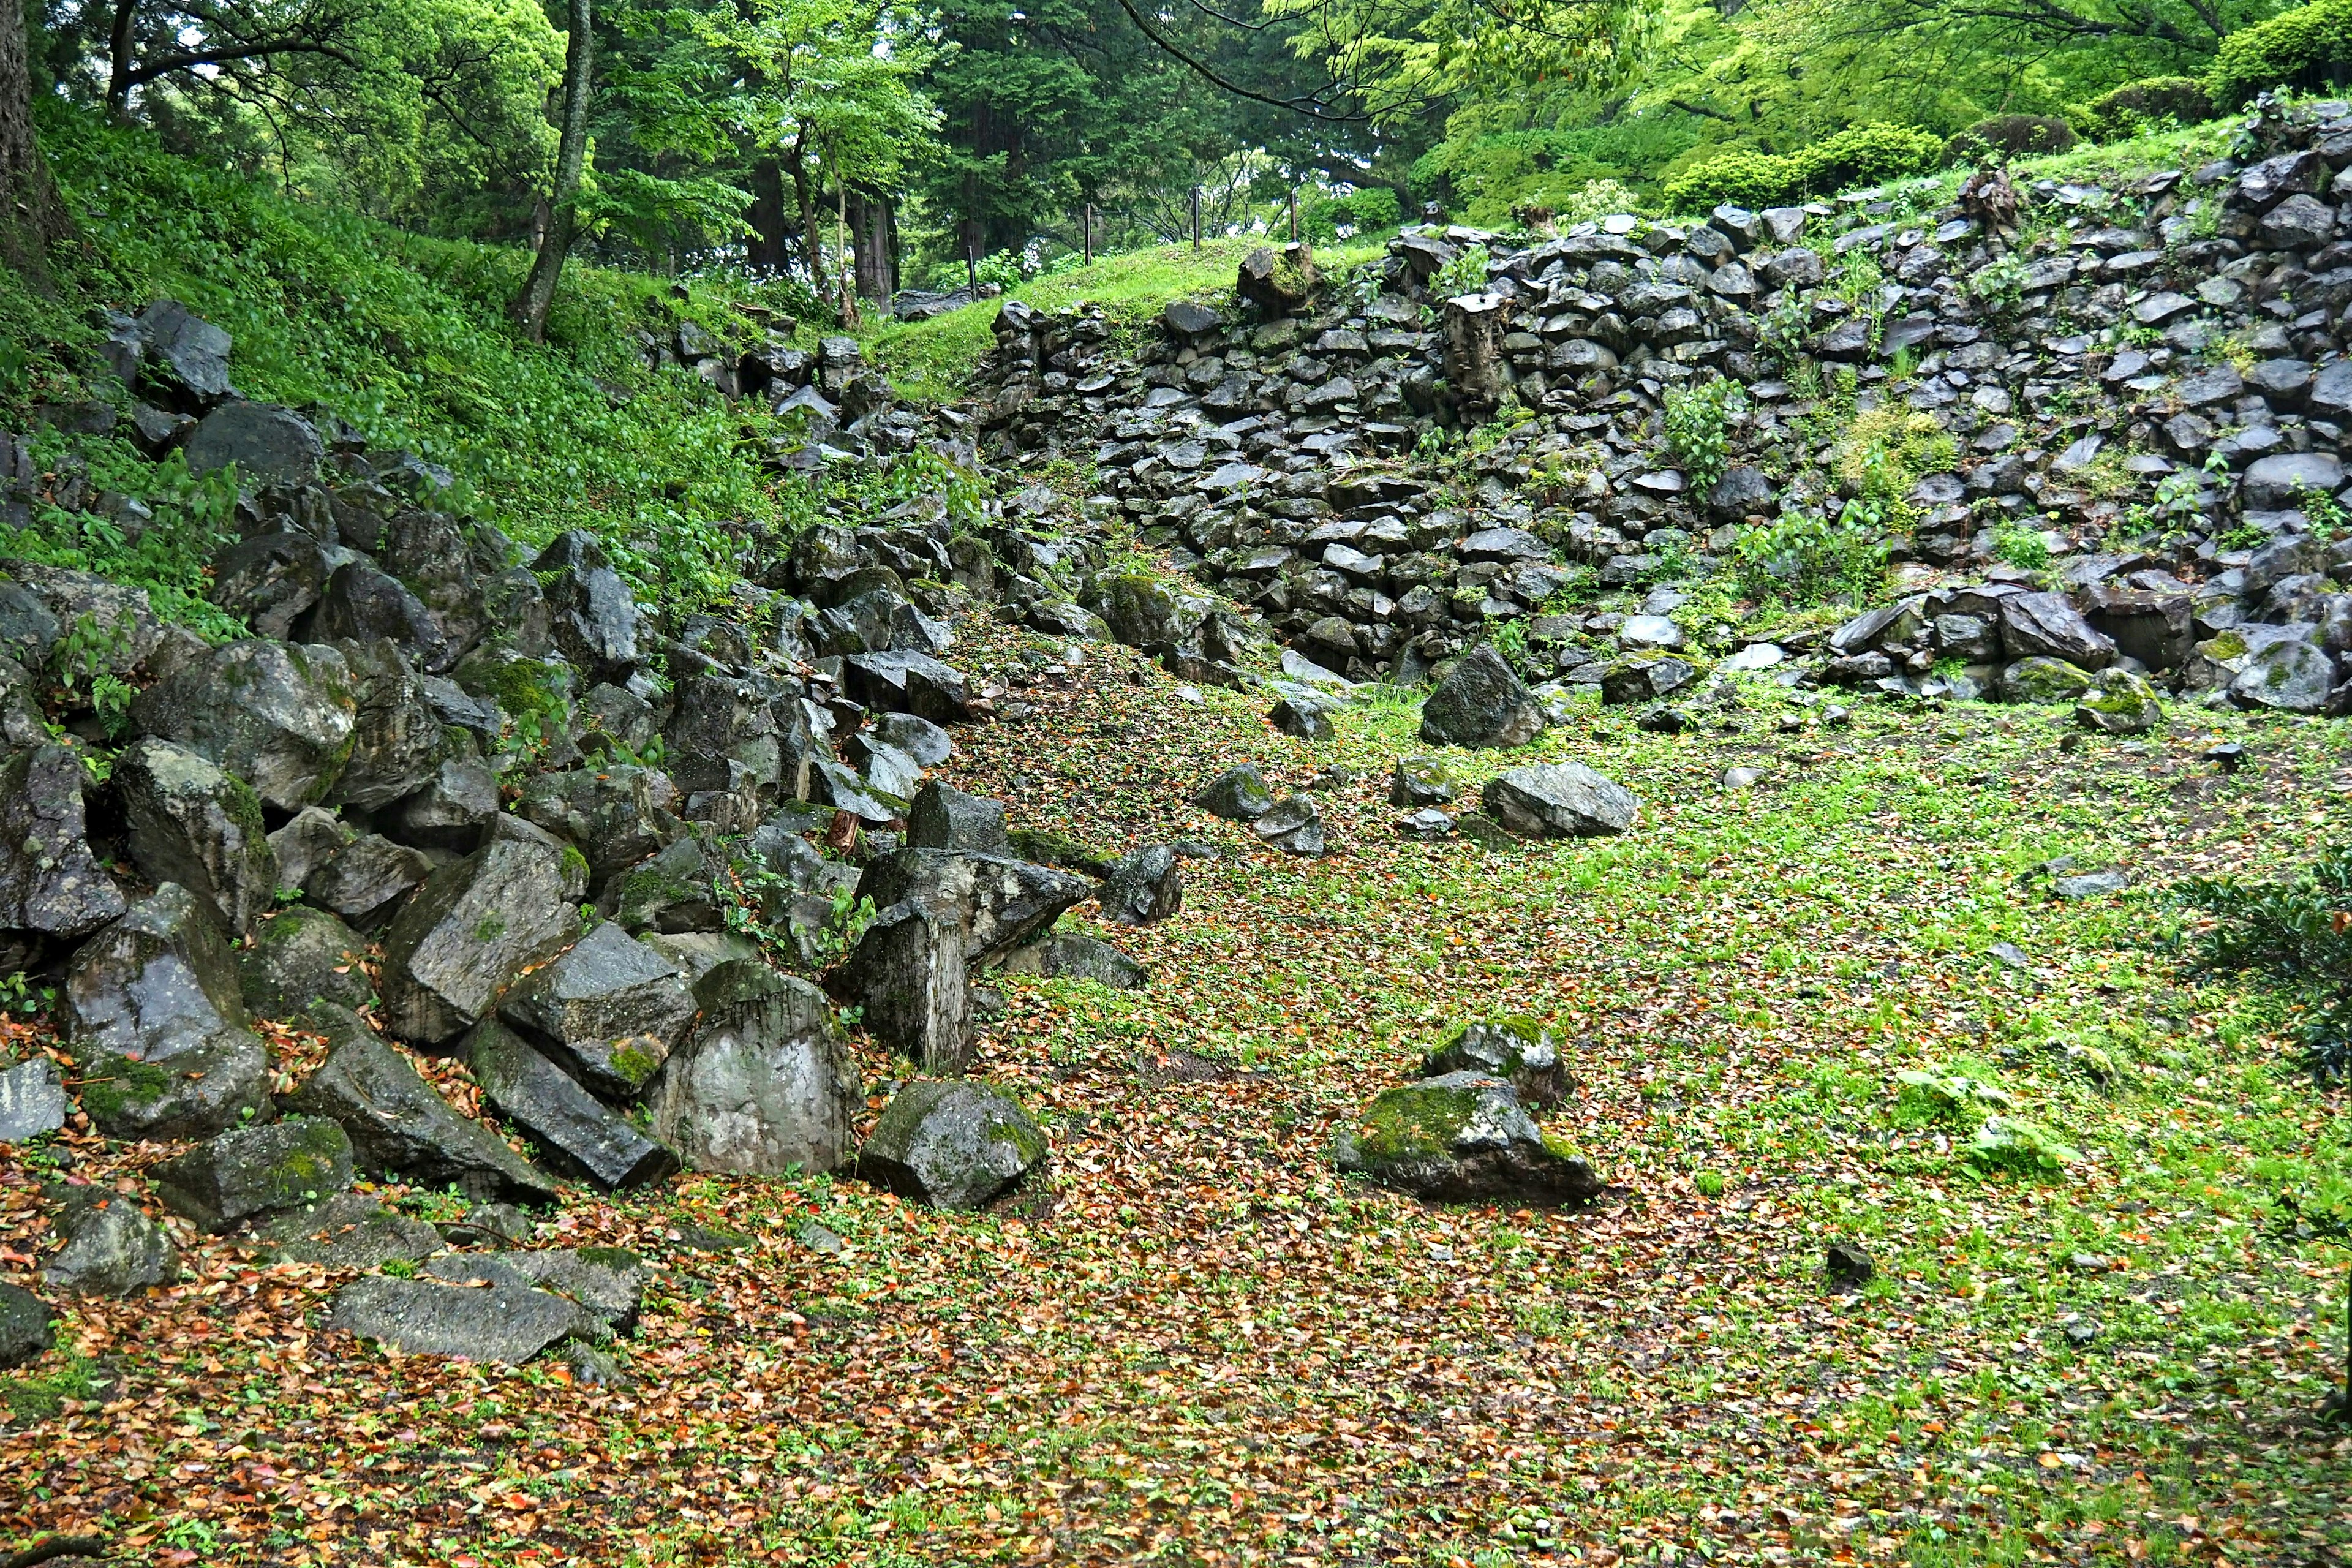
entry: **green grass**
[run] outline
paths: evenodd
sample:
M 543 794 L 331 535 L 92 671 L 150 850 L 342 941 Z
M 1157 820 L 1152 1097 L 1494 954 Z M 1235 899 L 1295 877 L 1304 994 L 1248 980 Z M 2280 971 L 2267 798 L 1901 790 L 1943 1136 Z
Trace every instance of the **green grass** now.
M 1232 305 L 1234 276 L 1240 259 L 1268 240 L 1249 237 L 1207 242 L 1196 252 L 1189 244 L 1161 247 L 1104 258 L 1088 267 L 1029 281 L 1005 294 L 1042 310 L 1057 310 L 1082 301 L 1102 305 L 1116 326 L 1134 332 L 1171 300 L 1192 298 L 1227 309 Z M 1003 301 L 989 298 L 926 321 L 901 323 L 883 321 L 863 334 L 869 352 L 903 393 L 940 402 L 963 395 L 971 367 L 993 346 L 992 326 Z M 1347 268 L 1381 254 L 1380 246 L 1344 246 L 1318 251 L 1318 263 L 1328 271 Z

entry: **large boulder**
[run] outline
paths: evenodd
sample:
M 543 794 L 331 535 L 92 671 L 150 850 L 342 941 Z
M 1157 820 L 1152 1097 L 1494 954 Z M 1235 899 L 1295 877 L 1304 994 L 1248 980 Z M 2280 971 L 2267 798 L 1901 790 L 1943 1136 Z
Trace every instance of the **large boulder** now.
M 297 905 L 282 910 L 263 922 L 238 954 L 241 995 L 249 1014 L 267 1019 L 293 1019 L 317 1000 L 342 1006 L 362 1005 L 373 996 L 373 986 L 362 965 L 365 945 L 358 934 L 331 912 Z
M 436 872 L 394 920 L 385 937 L 382 967 L 384 1016 L 391 1033 L 413 1041 L 434 1045 L 452 1039 L 488 1012 L 499 993 L 521 968 L 553 956 L 579 936 L 578 903 L 585 891 L 587 868 L 584 858 L 530 824 L 502 814 L 493 819 L 478 851 Z
M 2113 660 L 2116 649 L 2111 639 L 2093 626 L 2063 595 L 2053 591 L 2010 595 L 1999 602 L 2001 644 L 2006 656 L 2012 660 L 2037 658 L 2053 658 L 2086 670 L 2101 669 Z
M 2334 662 L 2325 649 L 2299 637 L 2280 637 L 2253 651 L 2229 684 L 2230 697 L 2241 706 L 2296 713 L 2318 713 L 2325 710 L 2336 681 Z
M 129 676 L 139 670 L 165 640 L 164 625 L 154 613 L 147 592 L 91 573 L 11 558 L 3 563 L 9 577 L 37 599 L 60 626 L 80 630 L 82 649 L 77 662 L 90 673 Z
M 383 825 L 400 842 L 424 848 L 467 855 L 479 847 L 486 826 L 500 814 L 501 795 L 499 778 L 485 763 L 470 756 L 445 760 L 426 778 L 422 786 L 401 802 Z
M 426 693 L 424 679 L 392 642 L 379 638 L 372 641 L 346 641 L 338 646 L 352 676 L 356 704 L 350 755 L 336 780 L 331 799 L 364 812 L 377 812 L 427 786 L 449 758 L 452 742 Z
M 326 452 L 317 429 L 304 417 L 287 408 L 261 402 L 228 402 L 203 417 L 189 437 L 184 452 L 190 473 L 203 474 L 234 467 L 239 482 L 247 488 L 307 485 L 317 479 Z
M 1273 808 L 1276 802 L 1257 765 L 1244 763 L 1224 771 L 1200 786 L 1191 797 L 1191 803 L 1221 818 L 1234 821 L 1253 821 Z
M 1304 857 L 1321 856 L 1328 847 L 1325 827 L 1318 805 L 1307 795 L 1289 795 L 1251 823 L 1252 832 L 1263 841 L 1289 854 Z
M 127 821 L 131 855 L 142 873 L 153 882 L 176 882 L 207 900 L 232 934 L 249 935 L 259 917 L 271 908 L 278 883 L 278 859 L 269 843 L 260 798 L 247 784 L 191 750 L 170 742 L 151 738 L 135 742 L 117 762 L 112 777 Z
M 914 795 L 907 818 L 906 843 L 913 847 L 1003 854 L 1010 852 L 1004 805 L 999 800 L 968 794 L 935 781 L 929 781 Z
M 1477 748 L 1504 748 L 1527 744 L 1545 727 L 1541 709 L 1505 659 L 1488 645 L 1481 644 L 1464 655 L 1423 704 L 1420 734 L 1424 743 Z
M 614 1100 L 635 1098 L 677 1045 L 695 1018 L 696 1005 L 672 964 L 615 923 L 601 922 L 566 952 L 534 971 L 507 994 L 499 1013 L 506 1022 L 533 1037 L 592 1091 Z
M 1302 244 L 1290 244 L 1278 252 L 1272 247 L 1258 247 L 1247 254 L 1238 265 L 1235 287 L 1241 297 L 1257 305 L 1266 319 L 1279 318 L 1303 308 L 1310 299 L 1319 279 L 1310 247 Z
M 46 744 L 17 753 L 0 764 L 0 929 L 65 939 L 79 937 L 121 916 L 127 908 L 121 889 L 99 864 L 87 843 L 83 792 L 86 775 L 77 754 L 64 745 Z
M 1523 837 L 1576 837 L 1622 834 L 1631 826 L 1638 816 L 1639 803 L 1629 790 L 1579 763 L 1532 765 L 1510 770 L 1486 784 L 1481 796 L 1486 812 L 1508 830 Z
M 553 621 L 553 634 L 558 649 L 593 682 L 625 682 L 639 662 L 637 608 L 626 584 L 612 568 L 600 544 L 587 531 L 575 530 L 557 537 L 532 563 L 531 570 L 540 578 Z
M 961 672 L 926 653 L 908 651 L 853 655 L 844 660 L 843 679 L 845 694 L 870 710 L 883 712 L 908 713 L 940 725 L 962 722 L 972 716 L 969 685 Z
M 379 642 L 400 648 L 423 670 L 436 675 L 448 671 L 459 651 L 451 646 L 426 605 L 407 585 L 373 562 L 362 558 L 345 562 L 326 577 L 317 593 L 315 605 L 301 629 L 314 641 L 364 646 Z
M 1533 1019 L 1523 1016 L 1507 1016 L 1468 1023 L 1425 1059 L 1422 1069 L 1424 1079 L 1466 1071 L 1508 1080 L 1522 1101 L 1541 1109 L 1558 1104 L 1572 1087 L 1553 1034 Z
M 288 1101 L 290 1110 L 340 1123 L 352 1142 L 355 1170 L 373 1175 L 397 1174 L 435 1189 L 454 1186 L 475 1200 L 544 1204 L 556 1196 L 555 1184 L 481 1123 L 458 1113 L 420 1074 L 404 1055 L 378 1037 L 363 1020 L 347 1009 L 328 1004 L 312 1007 L 305 1021 L 330 1041 L 327 1060 L 297 1088 Z
M 519 1365 L 585 1329 L 583 1309 L 560 1296 L 538 1289 L 448 1284 L 436 1280 L 378 1275 L 356 1280 L 336 1293 L 326 1324 L 406 1353 L 436 1355 L 483 1363 Z
M 877 1041 L 916 1061 L 924 1072 L 942 1077 L 961 1075 L 971 1064 L 973 1042 L 968 1015 L 966 931 L 951 913 L 914 900 L 882 909 L 866 929 L 835 983 L 839 994 L 860 1007 L 865 1026 Z
M 561 771 L 535 775 L 524 783 L 516 813 L 579 847 L 588 859 L 591 888 L 601 888 L 612 875 L 662 850 L 686 835 L 687 826 L 674 812 L 678 795 L 666 773 L 638 765 L 616 764 L 610 767 Z
M 702 1021 L 665 1064 L 647 1094 L 654 1133 L 691 1169 L 749 1174 L 826 1172 L 846 1163 L 854 1146 L 854 1124 L 865 1104 L 853 1060 L 837 1035 L 824 995 L 807 982 L 785 976 L 758 960 L 725 962 L 708 972 L 695 986 Z
M 467 1037 L 463 1050 L 469 1069 L 489 1103 L 530 1138 L 551 1165 L 611 1191 L 660 1181 L 679 1168 L 676 1152 L 646 1136 L 624 1117 L 605 1106 L 524 1039 L 492 1018 L 478 1025 Z
M 426 853 L 372 833 L 354 837 L 325 857 L 299 884 L 308 900 L 358 926 L 373 931 L 390 919 L 401 900 L 427 879 L 435 866 Z
M 233 339 L 227 331 L 193 314 L 177 301 L 167 298 L 155 300 L 131 323 L 126 335 L 139 349 L 139 386 L 170 394 L 195 407 L 205 407 L 235 395 L 227 374 Z
M 41 1277 L 49 1287 L 73 1295 L 118 1297 L 172 1281 L 179 1271 L 179 1253 L 164 1228 L 143 1212 L 135 1199 L 104 1186 L 63 1187 L 55 1232 L 63 1245 L 45 1261 Z
M 1104 917 L 1117 924 L 1140 926 L 1170 919 L 1181 910 L 1184 887 L 1182 863 L 1173 849 L 1166 846 L 1150 846 L 1127 856 L 1115 866 L 1097 894 Z
M 0 1143 L 22 1143 L 61 1129 L 69 1110 L 58 1065 L 42 1056 L 0 1069 Z
M 892 1099 L 857 1157 L 857 1175 L 903 1196 L 941 1209 L 975 1209 L 1008 1194 L 1045 1166 L 1049 1148 L 1044 1133 L 1016 1101 L 999 1089 L 961 1079 L 911 1083 Z
M 329 575 L 327 548 L 307 533 L 285 531 L 250 535 L 229 546 L 214 560 L 214 581 L 207 594 L 212 602 L 243 618 L 257 636 L 282 640 L 292 637 L 298 623 L 317 605 Z
M 444 1238 L 432 1224 L 390 1210 L 373 1197 L 348 1191 L 301 1207 L 281 1212 L 254 1223 L 252 1237 L 268 1258 L 341 1269 L 373 1269 L 395 1260 L 416 1262 L 443 1249 Z
M 2164 711 L 2155 690 L 2147 680 L 2117 666 L 2097 672 L 2075 710 L 2076 721 L 2086 728 L 2107 734 L 2130 735 L 2145 733 L 2163 724 Z
M 268 1069 L 263 1043 L 247 1030 L 236 964 L 211 908 L 178 884 L 166 883 L 84 943 L 68 973 L 63 996 L 80 1076 L 80 1103 L 101 1131 L 122 1138 L 203 1138 L 269 1112 Z
M 352 1176 L 352 1148 L 341 1125 L 323 1118 L 292 1117 L 270 1124 L 226 1131 L 149 1171 L 163 1206 L 210 1232 L 226 1232 L 252 1216 L 315 1204 L 348 1187 Z
M 1585 1160 L 1560 1137 L 1544 1132 L 1528 1114 L 1508 1080 L 1465 1069 L 1385 1091 L 1372 1100 L 1355 1126 L 1339 1133 L 1335 1152 L 1340 1168 L 1418 1196 L 1439 1201 L 1562 1204 L 1588 1201 L 1602 1187 Z
M 1003 973 L 1088 981 L 1113 990 L 1140 989 L 1149 983 L 1149 973 L 1144 966 L 1106 941 L 1078 932 L 1049 931 L 1041 939 L 1011 952 L 1000 965 Z
M 271 806 L 289 813 L 328 796 L 351 754 L 357 704 L 352 675 L 340 651 L 325 645 L 297 645 L 251 639 L 224 644 L 141 694 L 132 706 L 133 718 L 142 732 L 177 742 L 246 781 Z
M 964 929 L 968 966 L 983 968 L 1044 929 L 1094 891 L 1093 884 L 1082 877 L 1002 856 L 959 851 L 912 848 L 895 851 L 869 864 L 856 889 L 880 908 L 908 901 L 952 918 Z
M 719 931 L 725 924 L 712 890 L 713 878 L 723 870 L 725 861 L 691 833 L 672 842 L 658 853 L 610 877 L 599 897 L 597 908 L 603 915 L 634 932 L 672 934 Z

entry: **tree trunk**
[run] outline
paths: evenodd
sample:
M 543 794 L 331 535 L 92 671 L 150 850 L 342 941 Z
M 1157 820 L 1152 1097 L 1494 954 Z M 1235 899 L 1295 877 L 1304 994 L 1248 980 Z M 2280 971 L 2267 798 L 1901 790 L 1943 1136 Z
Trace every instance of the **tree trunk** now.
M 45 291 L 48 289 L 47 251 L 51 243 L 66 236 L 70 226 L 34 133 L 27 27 L 19 0 L 0 0 L 0 263 L 18 271 Z
M 803 258 L 813 293 L 822 300 L 825 289 L 820 223 L 816 196 L 809 178 L 806 157 L 806 134 L 804 131 L 794 140 L 788 155 L 788 166 L 793 179 L 802 236 Z
M 848 196 L 848 222 L 855 248 L 856 291 L 868 301 L 887 301 L 897 290 L 895 255 L 895 211 L 888 197 L 853 190 Z
M 139 0 L 117 0 L 110 31 L 109 61 L 110 67 L 107 100 L 110 111 L 118 117 L 126 115 L 133 62 L 131 58 L 133 27 Z
M 510 314 L 526 336 L 535 342 L 544 341 L 547 318 L 573 234 L 579 189 L 584 170 L 592 82 L 593 37 L 592 0 L 568 0 L 570 29 L 567 44 L 562 130 L 553 183 L 548 198 L 552 216 L 522 289 L 510 307 Z
M 765 158 L 755 163 L 751 173 L 750 222 L 753 232 L 747 244 L 747 262 L 753 270 L 782 274 L 787 264 L 790 228 L 784 196 L 782 166 L 776 158 Z

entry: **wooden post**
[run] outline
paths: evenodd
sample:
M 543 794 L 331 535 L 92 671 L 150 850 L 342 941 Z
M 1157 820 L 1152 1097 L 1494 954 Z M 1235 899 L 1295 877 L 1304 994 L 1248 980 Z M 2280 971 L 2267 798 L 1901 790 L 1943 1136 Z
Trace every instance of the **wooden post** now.
M 1190 195 L 1192 238 L 1192 247 L 1197 251 L 1202 247 L 1202 237 L 1200 186 L 1196 185 L 1192 189 Z
M 976 296 L 978 284 L 976 268 L 977 250 L 977 239 L 967 237 L 967 257 L 968 286 Z
M 1297 194 L 1297 189 L 1293 185 L 1288 194 L 1289 238 L 1292 243 L 1297 243 L 1299 237 Z
M 1084 264 L 1090 265 L 1093 258 L 1092 234 L 1094 220 L 1093 205 L 1089 202 L 1084 205 L 1082 215 L 1082 252 Z

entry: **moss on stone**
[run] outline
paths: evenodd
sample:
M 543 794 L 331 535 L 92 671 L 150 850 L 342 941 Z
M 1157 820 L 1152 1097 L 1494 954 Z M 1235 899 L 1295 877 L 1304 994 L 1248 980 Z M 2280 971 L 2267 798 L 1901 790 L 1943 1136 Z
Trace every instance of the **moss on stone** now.
M 472 935 L 476 941 L 486 944 L 497 942 L 506 931 L 507 926 L 502 917 L 493 914 L 484 917 L 477 925 Z
M 266 837 L 268 830 L 261 800 L 256 791 L 243 780 L 228 773 L 222 799 L 224 810 L 233 823 L 252 841 Z
M 1382 1092 L 1367 1108 L 1357 1133 L 1360 1149 L 1368 1160 L 1389 1160 L 1447 1153 L 1463 1125 L 1475 1114 L 1480 1096 L 1474 1089 L 1437 1089 L 1423 1085 L 1409 1085 Z
M 115 1121 L 131 1110 L 143 1111 L 159 1102 L 170 1088 L 171 1073 L 163 1066 L 120 1056 L 108 1056 L 92 1064 L 95 1069 L 85 1078 L 79 1091 L 83 1107 L 100 1122 Z
M 608 1064 L 612 1071 L 632 1086 L 641 1086 L 646 1081 L 660 1064 L 654 1055 L 643 1047 L 633 1043 L 621 1045 L 610 1054 Z

